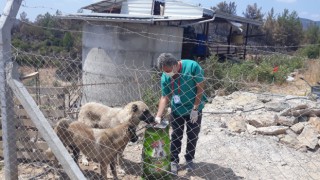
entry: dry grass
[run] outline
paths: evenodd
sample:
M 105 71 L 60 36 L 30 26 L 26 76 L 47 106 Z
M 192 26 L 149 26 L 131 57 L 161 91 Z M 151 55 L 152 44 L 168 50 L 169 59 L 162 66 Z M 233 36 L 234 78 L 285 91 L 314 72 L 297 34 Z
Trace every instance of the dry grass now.
M 41 68 L 38 70 L 39 74 L 39 76 L 40 86 L 45 87 L 52 87 L 67 86 L 72 84 L 69 82 L 62 81 L 57 78 L 56 75 L 57 68 L 50 67 L 48 68 Z M 36 72 L 36 69 L 28 66 L 21 66 L 19 69 L 20 74 L 21 76 L 26 75 L 31 73 Z M 30 78 L 23 81 L 25 85 L 35 85 L 35 76 L 34 78 Z
M 305 78 L 310 84 L 314 85 L 318 82 L 320 81 L 320 61 L 318 60 L 311 60 L 313 61 L 309 61 L 307 65 L 307 69 L 304 76 L 305 76 Z
M 320 80 L 320 61 L 318 60 L 312 60 L 307 62 L 305 70 L 299 72 L 295 78 L 295 80 L 291 82 L 285 83 L 281 85 L 271 85 L 270 88 L 270 92 L 276 94 L 289 95 L 306 96 L 311 90 L 310 86 L 307 83 L 300 79 L 300 77 L 304 77 L 304 79 L 312 85 L 316 85 Z

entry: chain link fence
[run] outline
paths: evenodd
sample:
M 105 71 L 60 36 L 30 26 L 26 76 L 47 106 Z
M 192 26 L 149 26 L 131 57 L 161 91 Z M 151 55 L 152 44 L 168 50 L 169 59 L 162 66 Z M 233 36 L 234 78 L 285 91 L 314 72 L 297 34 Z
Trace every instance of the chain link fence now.
M 199 138 L 191 134 L 193 127 L 189 124 L 183 129 L 184 125 L 177 125 L 183 136 L 175 137 L 182 140 L 179 166 L 177 176 L 170 172 L 170 140 L 172 132 L 172 124 L 163 128 L 151 128 L 148 124 L 151 115 L 155 115 L 161 95 L 161 73 L 157 69 L 146 66 L 137 66 L 131 63 L 129 58 L 122 64 L 110 64 L 109 68 L 114 74 L 113 76 L 84 70 L 82 59 L 53 56 L 45 56 L 13 48 L 13 63 L 17 65 L 16 79 L 27 89 L 30 96 L 78 165 L 87 179 L 115 178 L 117 172 L 118 179 L 139 179 L 143 176 L 147 179 L 276 179 L 319 179 L 320 175 L 319 151 L 320 113 L 318 86 L 312 85 L 313 89 L 300 84 L 298 88 L 286 93 L 274 91 L 278 83 L 283 83 L 294 69 L 284 68 L 286 64 L 297 64 L 296 82 L 305 67 L 302 60 L 294 56 L 263 55 L 267 62 L 261 60 L 261 56 L 244 62 L 239 65 L 237 63 L 221 62 L 213 56 L 199 63 L 205 72 L 205 94 L 209 100 L 202 112 L 202 122 L 195 128 L 199 128 Z M 19 179 L 69 179 L 66 170 L 57 162 L 46 141 L 17 97 L 12 95 L 13 104 L 9 108 L 15 111 L 11 121 L 15 124 L 16 146 L 17 162 Z M 184 156 L 186 151 L 190 151 L 187 146 L 187 142 L 193 141 L 192 137 L 198 140 L 195 153 L 194 171 L 188 172 Z M 164 117 L 172 122 L 182 121 L 170 115 L 170 108 Z M 2 164 L 1 175 L 8 170 Z M 279 72 L 275 67 L 280 68 Z

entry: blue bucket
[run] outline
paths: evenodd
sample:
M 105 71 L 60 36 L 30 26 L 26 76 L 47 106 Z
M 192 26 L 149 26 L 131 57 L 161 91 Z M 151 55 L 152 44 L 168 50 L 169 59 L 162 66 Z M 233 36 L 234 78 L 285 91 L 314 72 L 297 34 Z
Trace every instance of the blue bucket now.
M 311 93 L 316 94 L 314 95 L 318 95 L 317 96 L 320 100 L 320 86 L 311 86 Z

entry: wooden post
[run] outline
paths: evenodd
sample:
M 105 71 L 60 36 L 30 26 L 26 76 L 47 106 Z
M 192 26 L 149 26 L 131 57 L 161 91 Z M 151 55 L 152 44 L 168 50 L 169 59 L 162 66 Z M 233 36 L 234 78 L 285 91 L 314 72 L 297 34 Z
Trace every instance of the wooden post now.
M 246 49 L 248 40 L 249 32 L 249 23 L 247 23 L 247 28 L 246 26 L 247 30 L 246 31 L 246 35 L 244 47 L 244 52 L 243 59 L 245 60 L 246 59 L 247 47 Z
M 14 180 L 18 179 L 17 157 L 16 142 L 16 132 L 14 120 L 13 96 L 12 92 L 8 86 L 6 82 L 6 74 L 5 69 L 6 63 L 11 62 L 11 30 L 13 25 L 20 6 L 22 0 L 7 0 L 3 13 L 0 18 L 0 74 L 0 95 L 2 122 L 2 133 L 3 143 L 4 169 L 4 176 L 6 180 Z
M 231 37 L 233 26 L 232 28 L 232 24 L 229 31 L 228 39 L 228 43 L 227 41 L 228 45 L 227 52 L 227 58 L 230 53 L 231 46 L 230 48 L 231 44 L 231 38 L 233 37 Z

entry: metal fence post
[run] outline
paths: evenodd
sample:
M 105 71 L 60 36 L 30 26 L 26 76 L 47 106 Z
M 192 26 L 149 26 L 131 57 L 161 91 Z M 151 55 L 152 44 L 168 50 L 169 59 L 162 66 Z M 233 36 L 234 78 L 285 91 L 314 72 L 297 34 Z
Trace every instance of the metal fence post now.
M 16 132 L 14 120 L 13 98 L 13 94 L 6 82 L 6 76 L 5 67 L 6 63 L 11 61 L 11 30 L 20 6 L 22 1 L 23 0 L 8 0 L 5 7 L 3 12 L 4 12 L 0 18 L 0 73 L 0 86 L 1 108 L 2 121 L 3 143 L 3 150 L 5 170 L 5 179 L 9 180 L 12 179 L 18 179 L 17 157 L 16 148 Z

